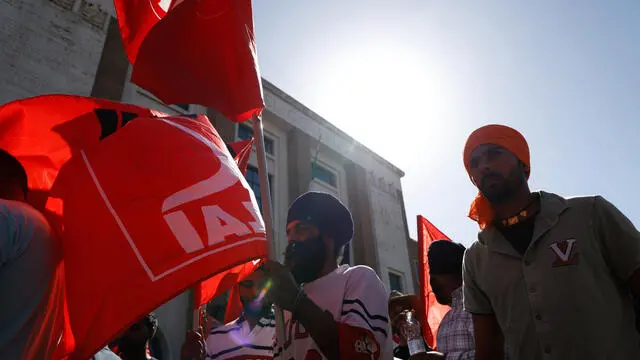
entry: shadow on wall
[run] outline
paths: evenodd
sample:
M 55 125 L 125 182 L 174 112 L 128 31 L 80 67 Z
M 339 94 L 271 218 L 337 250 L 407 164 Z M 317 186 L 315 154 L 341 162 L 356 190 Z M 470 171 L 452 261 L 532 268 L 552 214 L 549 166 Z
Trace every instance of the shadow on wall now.
M 162 330 L 161 326 L 158 326 L 157 332 L 150 342 L 149 346 L 150 348 L 151 355 L 158 360 L 168 360 L 172 359 L 171 352 L 168 342 Z

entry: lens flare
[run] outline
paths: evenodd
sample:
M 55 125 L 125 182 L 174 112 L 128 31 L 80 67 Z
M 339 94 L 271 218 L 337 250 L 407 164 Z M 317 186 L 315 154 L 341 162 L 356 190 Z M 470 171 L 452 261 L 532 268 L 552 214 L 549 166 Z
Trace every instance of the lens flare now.
M 249 309 L 245 308 L 245 313 L 251 313 L 256 314 L 261 312 L 268 290 L 272 287 L 272 280 L 267 280 L 259 291 L 257 296 L 248 304 L 248 308 Z M 238 345 L 245 346 L 251 344 L 251 340 L 255 335 L 250 333 L 244 334 L 240 331 L 240 327 L 237 328 L 238 331 L 233 331 L 229 332 L 231 339 Z

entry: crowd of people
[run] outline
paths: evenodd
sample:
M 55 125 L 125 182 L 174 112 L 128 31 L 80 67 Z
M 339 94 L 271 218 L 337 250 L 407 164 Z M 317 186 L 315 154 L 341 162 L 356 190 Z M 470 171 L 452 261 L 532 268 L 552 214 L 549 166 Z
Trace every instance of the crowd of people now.
M 305 192 L 291 204 L 287 217 L 286 234 L 288 241 L 283 264 L 267 260 L 252 274 L 236 285 L 244 311 L 238 319 L 205 332 L 189 331 L 181 352 L 181 360 L 200 359 L 394 359 L 496 360 L 583 359 L 623 360 L 640 359 L 640 340 L 633 303 L 640 298 L 640 235 L 631 222 L 613 205 L 598 195 L 568 199 L 545 191 L 532 192 L 528 184 L 531 168 L 528 143 L 518 131 L 502 125 L 487 125 L 470 134 L 463 152 L 463 164 L 479 193 L 471 206 L 469 217 L 480 225 L 478 239 L 467 249 L 458 242 L 439 240 L 432 242 L 427 253 L 431 286 L 438 302 L 451 307 L 438 327 L 434 350 L 425 339 L 417 346 L 415 337 L 408 338 L 407 324 L 410 318 L 426 324 L 428 310 L 417 295 L 389 292 L 374 270 L 366 266 L 341 265 L 344 249 L 354 236 L 354 220 L 345 205 L 328 193 Z M 40 315 L 54 263 L 48 257 L 57 247 L 44 217 L 26 203 L 28 192 L 26 175 L 19 162 L 6 152 L 0 152 L 0 345 L 0 359 L 21 359 L 25 348 L 33 348 L 33 329 L 46 329 L 48 323 Z M 151 359 L 148 346 L 159 324 L 151 314 L 122 333 L 112 345 L 95 354 L 94 360 L 126 360 Z M 274 306 L 284 312 L 284 338 L 277 337 Z M 46 359 L 50 347 L 39 352 Z

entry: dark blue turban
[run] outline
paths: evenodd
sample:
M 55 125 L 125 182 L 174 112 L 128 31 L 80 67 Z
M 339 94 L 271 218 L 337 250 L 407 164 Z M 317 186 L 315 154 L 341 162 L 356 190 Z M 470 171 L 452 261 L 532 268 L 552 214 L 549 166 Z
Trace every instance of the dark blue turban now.
M 305 221 L 317 226 L 321 233 L 333 239 L 338 246 L 346 245 L 353 238 L 354 230 L 354 225 L 350 211 L 335 197 L 327 193 L 319 192 L 307 192 L 296 199 L 291 205 L 288 212 L 287 221 L 287 225 L 294 221 Z

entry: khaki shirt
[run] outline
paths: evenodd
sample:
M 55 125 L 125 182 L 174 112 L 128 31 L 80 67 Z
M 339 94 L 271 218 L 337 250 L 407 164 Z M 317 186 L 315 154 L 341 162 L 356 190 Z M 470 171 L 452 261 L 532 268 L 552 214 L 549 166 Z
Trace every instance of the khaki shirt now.
M 523 257 L 516 251 L 495 227 L 488 227 L 479 234 L 479 239 L 466 252 L 464 262 L 464 305 L 466 310 L 474 314 L 495 314 L 504 335 L 510 358 L 522 360 L 545 359 L 592 359 L 597 360 L 640 359 L 640 337 L 635 329 L 632 303 L 626 283 L 630 275 L 640 267 L 640 235 L 630 221 L 611 204 L 601 197 L 589 197 L 565 199 L 553 194 L 541 192 L 541 210 L 535 221 L 532 241 Z

